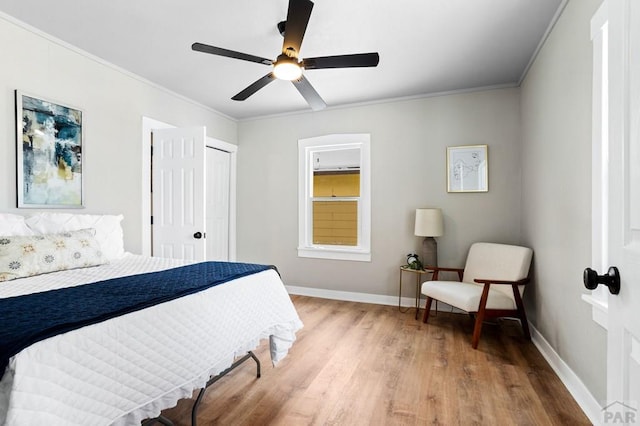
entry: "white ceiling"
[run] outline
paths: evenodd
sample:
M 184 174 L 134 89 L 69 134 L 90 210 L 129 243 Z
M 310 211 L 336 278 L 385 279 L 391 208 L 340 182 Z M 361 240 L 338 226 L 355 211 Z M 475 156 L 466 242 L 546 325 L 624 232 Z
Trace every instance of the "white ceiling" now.
M 483 87 L 517 85 L 564 0 L 316 0 L 301 49 L 301 58 L 354 53 L 380 52 L 380 64 L 375 68 L 306 70 L 305 75 L 329 107 Z M 191 44 L 195 41 L 273 59 L 281 52 L 282 40 L 275 25 L 286 18 L 288 0 L 118 0 L 100 1 L 78 0 L 0 0 L 0 11 L 109 62 L 236 119 L 241 119 L 310 109 L 293 85 L 286 81 L 275 81 L 243 102 L 231 101 L 231 97 L 271 70 L 264 65 L 191 51 Z

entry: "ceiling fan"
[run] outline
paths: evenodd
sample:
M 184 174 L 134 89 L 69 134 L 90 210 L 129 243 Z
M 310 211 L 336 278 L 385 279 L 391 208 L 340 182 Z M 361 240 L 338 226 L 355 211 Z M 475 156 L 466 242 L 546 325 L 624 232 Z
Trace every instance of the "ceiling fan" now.
M 313 110 L 324 109 L 327 105 L 303 74 L 303 70 L 334 68 L 373 67 L 377 66 L 379 61 L 379 53 L 365 53 L 329 56 L 299 59 L 299 52 L 314 3 L 309 0 L 289 0 L 287 19 L 276 26 L 284 38 L 282 52 L 275 61 L 257 56 L 199 43 L 193 43 L 191 50 L 273 66 L 273 70 L 247 87 L 230 99 L 238 101 L 243 101 L 276 79 L 282 79 L 291 81 Z

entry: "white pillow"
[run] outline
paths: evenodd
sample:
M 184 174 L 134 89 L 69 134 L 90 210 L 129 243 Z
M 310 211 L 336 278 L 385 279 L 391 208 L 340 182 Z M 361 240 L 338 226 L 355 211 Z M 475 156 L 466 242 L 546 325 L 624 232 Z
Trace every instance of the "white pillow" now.
M 21 215 L 16 214 L 4 213 L 0 213 L 0 235 L 5 236 L 12 236 L 33 235 L 34 233 L 27 225 L 25 222 L 25 217 Z
M 23 236 L 0 236 L 0 282 L 52 272 L 100 265 L 107 262 L 94 235 L 95 229 L 84 229 L 54 234 Z
M 96 230 L 95 237 L 99 244 L 105 257 L 109 260 L 113 260 L 121 258 L 124 254 L 124 240 L 121 224 L 124 215 L 98 215 L 82 214 L 60 213 L 43 212 L 32 215 L 26 219 L 26 223 L 34 232 L 42 234 L 49 234 L 91 228 Z

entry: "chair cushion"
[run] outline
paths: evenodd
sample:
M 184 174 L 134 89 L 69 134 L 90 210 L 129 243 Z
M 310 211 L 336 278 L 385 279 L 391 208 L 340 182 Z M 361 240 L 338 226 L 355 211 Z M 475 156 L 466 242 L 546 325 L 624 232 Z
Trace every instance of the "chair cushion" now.
M 421 290 L 422 294 L 468 312 L 477 312 L 484 286 L 479 284 L 451 281 L 429 281 L 423 283 Z M 501 291 L 496 289 L 496 287 L 504 287 L 512 292 L 512 287 L 507 285 L 494 285 L 490 287 L 486 308 L 489 309 L 499 309 L 514 310 L 517 308 L 512 296 L 510 297 Z
M 474 283 L 474 279 L 490 279 L 510 281 L 515 281 L 527 278 L 529 270 L 533 252 L 530 248 L 512 245 L 479 242 L 473 244 L 470 248 L 464 270 L 464 275 L 462 281 L 468 283 Z M 511 286 L 505 285 L 492 285 L 491 290 L 498 290 L 513 299 L 513 294 Z M 521 297 L 524 291 L 524 286 L 520 286 Z

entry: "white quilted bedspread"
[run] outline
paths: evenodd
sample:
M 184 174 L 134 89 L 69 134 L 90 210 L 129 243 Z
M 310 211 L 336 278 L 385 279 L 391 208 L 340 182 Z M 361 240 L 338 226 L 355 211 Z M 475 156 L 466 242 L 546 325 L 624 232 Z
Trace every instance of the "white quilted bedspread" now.
M 0 423 L 8 426 L 27 425 L 139 425 L 141 420 L 157 416 L 162 409 L 174 406 L 179 398 L 190 397 L 194 389 L 203 387 L 210 376 L 215 375 L 230 366 L 235 358 L 257 347 L 261 339 L 270 337 L 272 362 L 276 363 L 285 356 L 295 339 L 295 332 L 303 326 L 277 273 L 272 269 L 217 286 L 201 292 L 70 332 L 36 343 L 12 357 L 0 384 Z M 6 282 L 0 288 L 0 298 L 97 281 L 109 278 L 165 269 L 184 263 L 174 260 L 128 255 L 122 259 L 103 266 L 60 272 Z

